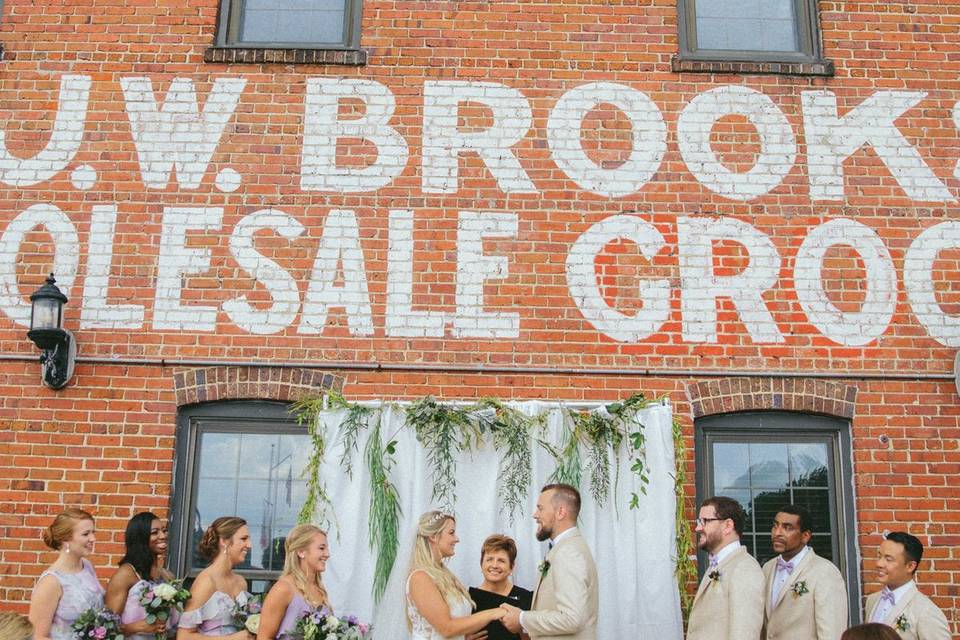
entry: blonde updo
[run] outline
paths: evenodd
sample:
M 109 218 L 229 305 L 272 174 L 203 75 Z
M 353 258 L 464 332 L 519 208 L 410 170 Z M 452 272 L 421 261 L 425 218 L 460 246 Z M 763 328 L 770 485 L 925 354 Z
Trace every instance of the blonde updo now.
M 245 520 L 236 516 L 224 516 L 214 520 L 212 524 L 206 529 L 198 545 L 198 550 L 203 557 L 211 561 L 216 558 L 220 551 L 220 540 L 229 540 L 238 530 L 247 525 Z
M 94 521 L 93 516 L 88 512 L 79 508 L 71 507 L 56 516 L 54 520 L 42 533 L 42 539 L 45 545 L 54 550 L 59 550 L 64 542 L 68 541 L 72 538 L 76 525 L 83 521 Z
M 453 574 L 443 561 L 435 557 L 431 545 L 431 540 L 440 535 L 448 522 L 455 521 L 455 516 L 438 510 L 433 510 L 422 514 L 418 520 L 416 537 L 414 542 L 409 570 L 410 575 L 417 571 L 422 571 L 429 576 L 445 600 L 458 599 L 468 602 L 473 606 L 475 605 L 469 594 L 467 587 Z M 408 628 L 412 628 L 412 622 L 407 614 Z

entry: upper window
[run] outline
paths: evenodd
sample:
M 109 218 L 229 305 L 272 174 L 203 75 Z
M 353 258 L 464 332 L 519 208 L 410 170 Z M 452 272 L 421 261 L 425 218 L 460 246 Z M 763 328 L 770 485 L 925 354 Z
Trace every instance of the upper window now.
M 228 47 L 277 49 L 359 49 L 361 0 L 221 0 L 217 45 Z
M 813 535 L 810 544 L 817 554 L 834 562 L 847 579 L 851 613 L 859 612 L 858 571 L 853 518 L 854 508 L 851 484 L 849 425 L 837 418 L 786 412 L 757 412 L 710 416 L 696 421 L 696 443 L 698 502 L 712 495 L 722 495 L 736 499 L 746 510 L 747 520 L 741 541 L 761 564 L 775 556 L 771 542 L 771 528 L 778 509 L 786 504 L 796 504 L 808 508 L 813 518 Z
M 684 60 L 713 62 L 782 63 L 786 65 L 767 70 L 804 73 L 803 65 L 808 65 L 807 72 L 817 72 L 817 65 L 825 65 L 821 51 L 816 0 L 678 0 L 680 34 L 680 58 Z
M 171 520 L 171 564 L 177 575 L 193 578 L 208 562 L 196 551 L 203 532 L 218 516 L 235 515 L 245 519 L 250 529 L 252 549 L 237 571 L 252 581 L 255 592 L 260 592 L 279 575 L 284 563 L 284 543 L 286 534 L 297 522 L 298 512 L 306 497 L 306 482 L 301 476 L 312 448 L 308 434 L 287 411 L 288 405 L 282 403 L 236 401 L 187 407 L 179 414 L 176 441 L 177 452 Z

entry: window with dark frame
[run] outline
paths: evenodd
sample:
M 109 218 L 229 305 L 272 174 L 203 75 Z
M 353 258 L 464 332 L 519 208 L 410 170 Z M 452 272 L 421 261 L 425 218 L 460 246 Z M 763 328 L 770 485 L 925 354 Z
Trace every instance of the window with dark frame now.
M 360 23 L 362 0 L 221 0 L 217 34 L 216 47 L 255 49 L 289 49 L 358 50 L 360 42 Z
M 812 513 L 814 533 L 810 545 L 817 554 L 834 562 L 845 576 L 848 587 L 850 612 L 854 622 L 859 619 L 859 578 L 857 562 L 851 475 L 849 423 L 838 418 L 787 412 L 770 411 L 719 415 L 699 419 L 695 422 L 698 502 L 710 496 L 724 495 L 738 500 L 747 512 L 747 521 L 741 542 L 761 564 L 774 557 L 770 536 L 773 520 L 780 506 L 793 503 L 806 507 Z M 706 565 L 705 554 L 700 553 L 701 573 Z
M 820 35 L 817 0 L 678 0 L 678 19 L 680 44 L 679 61 L 691 63 L 701 62 L 706 64 L 674 65 L 676 70 L 703 70 L 711 63 L 726 64 L 729 72 L 731 63 L 743 63 L 745 71 L 793 73 L 824 75 L 833 74 L 833 65 L 823 58 Z
M 299 510 L 306 498 L 306 480 L 300 477 L 312 449 L 308 433 L 287 411 L 289 404 L 275 402 L 232 401 L 186 407 L 178 415 L 173 501 L 170 526 L 172 537 L 169 563 L 176 575 L 194 578 L 208 563 L 197 553 L 197 546 L 204 531 L 218 516 L 238 515 L 248 522 L 252 548 L 243 564 L 236 571 L 246 577 L 255 593 L 263 592 L 278 578 L 283 567 L 285 535 L 296 524 Z

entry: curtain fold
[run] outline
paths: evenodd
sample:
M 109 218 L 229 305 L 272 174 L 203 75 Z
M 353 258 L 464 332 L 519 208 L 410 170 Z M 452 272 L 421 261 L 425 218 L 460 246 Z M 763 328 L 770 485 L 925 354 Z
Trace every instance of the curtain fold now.
M 641 488 L 624 451 L 618 469 L 611 459 L 611 469 L 618 471 L 605 504 L 599 506 L 590 494 L 586 455 L 581 490 L 583 502 L 579 526 L 595 555 L 600 581 L 599 638 L 655 638 L 659 640 L 682 640 L 682 624 L 675 572 L 675 535 L 674 456 L 671 407 L 657 404 L 638 412 L 637 420 L 645 427 L 649 483 L 637 509 L 629 509 L 629 496 Z M 491 533 L 502 533 L 515 538 L 519 551 L 513 581 L 529 589 L 535 588 L 538 564 L 546 552 L 546 543 L 537 543 L 532 516 L 540 486 L 546 483 L 555 466 L 554 459 L 535 442 L 532 447 L 533 481 L 513 522 L 500 510 L 497 495 L 500 456 L 487 442 L 480 450 L 457 454 L 455 514 L 460 541 L 448 566 L 469 587 L 483 582 L 479 566 L 482 541 Z M 330 534 L 331 556 L 324 579 L 337 613 L 356 615 L 377 625 L 379 612 L 370 595 L 376 555 L 368 546 L 369 477 L 362 452 L 370 431 L 366 431 L 354 452 L 353 477 L 349 479 L 339 465 L 342 449 L 340 441 L 331 442 L 321 473 L 333 502 L 337 526 Z M 396 464 L 390 473 L 402 504 L 400 545 L 389 589 L 402 591 L 416 522 L 421 513 L 439 506 L 431 502 L 432 480 L 426 453 L 416 440 L 413 430 L 405 427 L 403 406 L 383 405 L 382 432 L 383 441 L 396 440 Z M 548 412 L 546 441 L 561 442 L 563 415 L 556 403 L 531 401 L 508 403 L 529 415 Z M 347 413 L 341 409 L 320 414 L 329 434 L 334 434 Z M 376 637 L 383 640 L 406 640 L 406 629 L 390 624 L 377 630 Z

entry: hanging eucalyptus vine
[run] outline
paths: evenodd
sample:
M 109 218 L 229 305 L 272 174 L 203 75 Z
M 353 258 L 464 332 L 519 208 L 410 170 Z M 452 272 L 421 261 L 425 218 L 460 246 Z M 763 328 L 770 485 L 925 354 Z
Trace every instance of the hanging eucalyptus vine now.
M 637 413 L 649 404 L 641 393 L 591 412 L 562 409 L 563 428 L 559 444 L 548 442 L 544 434 L 547 413 L 530 416 L 497 400 L 488 399 L 466 406 L 440 403 L 428 396 L 405 407 L 405 427 L 411 428 L 426 451 L 431 471 L 433 500 L 442 508 L 452 510 L 456 499 L 456 457 L 459 452 L 477 450 L 487 438 L 501 455 L 498 494 L 504 512 L 513 520 L 524 505 L 532 482 L 532 448 L 534 441 L 551 454 L 557 464 L 549 480 L 580 486 L 584 471 L 581 450 L 586 448 L 591 494 L 602 505 L 611 492 L 611 472 L 616 480 L 619 475 L 619 457 L 624 446 L 643 495 L 649 482 L 643 426 L 636 423 Z M 370 493 L 368 532 L 370 549 L 376 553 L 373 594 L 379 602 L 397 558 L 401 509 L 398 492 L 389 475 L 396 463 L 396 433 L 385 439 L 382 430 L 383 409 L 350 403 L 334 391 L 326 396 L 303 398 L 290 408 L 311 437 L 312 451 L 303 473 L 307 481 L 307 495 L 298 518 L 300 522 L 315 522 L 328 527 L 336 527 L 335 510 L 320 475 L 329 442 L 337 441 L 342 447 L 339 463 L 349 477 L 353 476 L 355 455 L 359 452 L 362 433 L 369 431 L 362 455 L 369 473 Z M 677 461 L 675 484 L 677 499 L 677 576 L 683 586 L 691 577 L 688 556 L 692 547 L 689 530 L 682 521 L 685 476 L 683 466 L 683 438 L 675 421 L 674 438 Z M 345 412 L 336 434 L 328 435 L 319 415 L 326 409 L 339 409 Z M 632 491 L 629 506 L 638 509 L 641 497 Z M 611 454 L 617 466 L 611 471 Z

